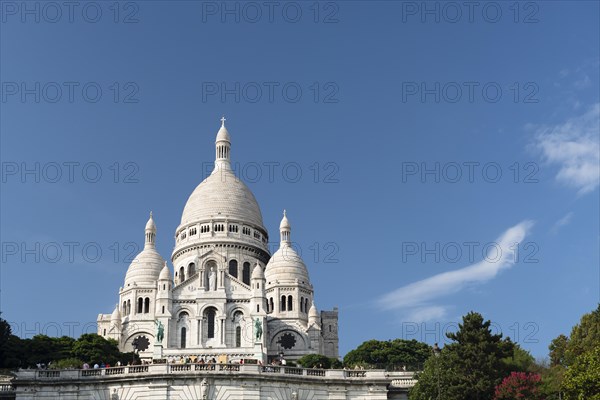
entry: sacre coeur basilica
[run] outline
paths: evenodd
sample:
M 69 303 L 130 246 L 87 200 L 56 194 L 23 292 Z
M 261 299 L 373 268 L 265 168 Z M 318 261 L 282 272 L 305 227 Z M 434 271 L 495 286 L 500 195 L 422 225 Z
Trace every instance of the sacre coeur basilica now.
M 339 359 L 338 336 L 338 309 L 318 311 L 307 267 L 293 247 L 291 223 L 284 210 L 279 229 L 279 248 L 271 255 L 269 249 L 269 234 L 263 223 L 261 210 L 252 192 L 234 173 L 230 162 L 232 143 L 223 118 L 215 142 L 216 157 L 213 172 L 193 190 L 184 207 L 180 223 L 175 232 L 175 244 L 169 262 L 155 250 L 159 232 L 152 212 L 144 229 L 144 248 L 129 265 L 122 286 L 115 292 L 117 303 L 112 313 L 97 315 L 98 334 L 117 341 L 121 352 L 137 352 L 143 363 L 90 369 L 62 370 L 20 370 L 14 380 L 16 399 L 115 400 L 135 399 L 166 400 L 250 399 L 255 400 L 360 400 L 407 399 L 408 389 L 416 383 L 414 372 L 401 371 L 301 368 L 287 364 L 309 354 L 319 354 Z
M 294 249 L 291 240 L 292 228 L 284 210 L 279 228 L 280 242 L 278 250 L 270 254 L 268 246 L 269 234 L 263 223 L 261 210 L 251 190 L 234 174 L 230 162 L 232 143 L 223 118 L 215 142 L 216 157 L 213 172 L 193 190 L 184 207 L 180 223 L 175 233 L 175 246 L 170 258 L 173 267 L 156 251 L 157 226 L 151 213 L 145 228 L 144 247 L 129 266 L 122 286 L 118 292 L 118 302 L 112 314 L 100 314 L 97 319 L 99 336 L 116 339 L 122 352 L 138 351 L 141 359 L 191 357 L 201 359 L 218 359 L 228 362 L 255 360 L 265 363 L 285 353 L 285 359 L 294 360 L 307 354 L 316 353 L 338 358 L 338 309 L 319 312 L 316 307 L 315 296 L 306 265 Z

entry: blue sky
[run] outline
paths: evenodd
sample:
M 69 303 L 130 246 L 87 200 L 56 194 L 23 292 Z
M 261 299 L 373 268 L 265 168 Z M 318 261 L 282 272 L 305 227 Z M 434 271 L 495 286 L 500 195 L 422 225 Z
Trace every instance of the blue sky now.
M 1 312 L 23 338 L 37 333 L 78 335 L 93 330 L 97 314 L 112 312 L 130 257 L 142 248 L 144 225 L 152 209 L 158 228 L 158 250 L 168 259 L 174 246 L 173 236 L 187 197 L 212 167 L 214 139 L 223 114 L 232 137 L 234 166 L 257 197 L 273 244 L 279 239 L 277 229 L 284 207 L 293 226 L 293 237 L 309 269 L 318 309 L 340 308 L 340 349 L 343 354 L 368 339 L 406 338 L 437 342 L 471 309 L 479 312 L 536 356 L 546 356 L 549 340 L 570 330 L 582 314 L 595 309 L 600 300 L 599 245 L 599 6 L 597 2 L 483 2 L 467 6 L 460 2 L 227 2 L 176 1 L 82 2 L 72 9 L 54 2 L 2 2 L 0 27 L 1 230 Z

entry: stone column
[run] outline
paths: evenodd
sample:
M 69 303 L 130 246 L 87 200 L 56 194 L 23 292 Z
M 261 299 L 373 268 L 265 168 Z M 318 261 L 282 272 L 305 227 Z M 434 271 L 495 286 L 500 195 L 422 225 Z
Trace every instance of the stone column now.
M 224 345 L 225 337 L 225 331 L 224 333 L 225 327 L 225 320 L 224 316 L 219 318 L 220 322 L 220 344 L 223 345 Z
M 202 331 L 203 319 L 201 318 L 197 320 L 197 344 L 199 347 L 202 343 Z

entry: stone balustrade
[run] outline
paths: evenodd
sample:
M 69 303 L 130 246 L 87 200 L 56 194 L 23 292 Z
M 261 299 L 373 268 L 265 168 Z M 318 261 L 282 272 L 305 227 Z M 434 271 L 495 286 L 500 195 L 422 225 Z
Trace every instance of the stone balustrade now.
M 14 392 L 15 389 L 14 388 L 11 383 L 3 383 L 1 384 L 0 385 L 0 392 Z
M 402 378 L 398 379 L 393 379 L 390 384 L 390 387 L 395 388 L 402 388 L 400 389 L 408 388 L 412 388 L 417 382 L 417 380 L 413 378 Z
M 311 379 L 366 379 L 387 380 L 391 381 L 391 385 L 400 388 L 412 387 L 416 382 L 413 372 L 387 372 L 383 370 L 347 370 L 315 369 L 295 367 L 248 364 L 187 364 L 153 364 L 115 367 L 95 369 L 35 370 L 21 370 L 18 374 L 19 379 L 34 380 L 64 380 L 109 379 L 113 377 L 118 377 L 144 375 L 185 374 L 203 373 L 210 374 L 220 374 L 227 373 L 231 374 L 295 376 Z

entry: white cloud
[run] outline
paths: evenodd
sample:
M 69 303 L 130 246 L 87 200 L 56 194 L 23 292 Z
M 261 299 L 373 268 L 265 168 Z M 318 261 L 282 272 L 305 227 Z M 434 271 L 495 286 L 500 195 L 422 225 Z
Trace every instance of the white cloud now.
M 413 309 L 408 311 L 404 318 L 407 321 L 418 323 L 435 320 L 440 320 L 448 315 L 446 306 L 441 306 L 433 305 L 429 306 L 417 307 Z
M 554 224 L 551 230 L 552 233 L 556 233 L 560 230 L 559 229 L 569 224 L 574 214 L 573 212 L 568 212 L 567 214 L 554 223 Z
M 600 113 L 600 104 L 595 104 L 585 114 L 572 118 L 561 124 L 549 126 L 550 125 L 535 126 L 535 136 L 534 147 L 541 152 L 545 162 L 558 165 L 559 170 L 556 176 L 557 181 L 578 190 L 579 194 L 587 193 L 596 189 L 600 183 L 600 142 L 599 135 Z
M 583 76 L 579 79 L 574 82 L 574 87 L 579 90 L 587 88 L 591 86 L 592 82 L 590 78 L 587 74 L 583 74 Z
M 460 269 L 438 274 L 428 278 L 406 285 L 384 295 L 378 299 L 378 305 L 387 310 L 395 309 L 404 311 L 406 319 L 415 322 L 441 318 L 447 314 L 447 305 L 433 304 L 434 300 L 459 292 L 469 285 L 484 283 L 494 278 L 501 270 L 510 268 L 515 263 L 514 254 L 514 243 L 521 243 L 533 225 L 533 221 L 524 221 L 506 230 L 495 242 L 500 250 L 498 257 L 487 259 Z

